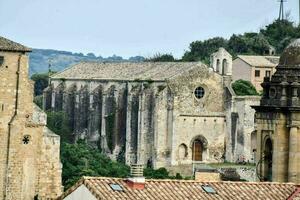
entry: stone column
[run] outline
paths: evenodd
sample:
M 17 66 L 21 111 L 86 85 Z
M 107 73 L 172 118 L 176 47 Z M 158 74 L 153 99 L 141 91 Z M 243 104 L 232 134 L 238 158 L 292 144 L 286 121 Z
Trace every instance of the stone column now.
M 297 181 L 298 162 L 298 127 L 294 125 L 293 124 L 290 128 L 289 139 L 289 153 L 288 172 L 288 181 L 291 182 L 296 183 Z
M 55 95 L 56 97 L 55 92 L 55 88 L 54 90 L 53 88 L 52 92 L 51 96 L 52 94 L 51 101 L 51 109 L 54 110 L 55 108 Z
M 129 84 L 128 83 L 127 90 L 128 91 L 127 98 L 127 106 L 126 111 L 127 109 L 126 116 L 126 138 L 125 157 L 125 161 L 127 165 L 134 164 L 132 158 L 131 140 L 131 121 L 132 103 L 132 96 L 131 92 L 132 86 Z
M 107 94 L 104 92 L 103 91 L 102 98 L 102 108 L 101 125 L 101 148 L 102 148 L 104 152 L 109 152 L 108 149 L 108 147 L 106 137 L 106 116 L 107 118 L 106 109 L 106 100 Z
M 144 110 L 145 98 L 143 89 L 143 85 L 141 86 L 142 88 L 141 92 L 139 95 L 139 99 L 138 124 L 138 140 L 137 157 L 137 163 L 140 164 L 145 164 L 145 151 L 144 146 L 145 148 L 144 141 Z

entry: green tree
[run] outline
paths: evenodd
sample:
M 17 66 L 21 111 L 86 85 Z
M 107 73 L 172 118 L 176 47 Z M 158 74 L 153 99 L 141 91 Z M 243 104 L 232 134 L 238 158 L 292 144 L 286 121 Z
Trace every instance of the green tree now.
M 152 57 L 145 59 L 146 62 L 174 62 L 175 60 L 175 59 L 172 54 L 162 54 L 158 53 L 156 54 Z
M 130 172 L 130 168 L 124 164 L 115 162 L 111 160 L 107 156 L 103 155 L 100 151 L 89 146 L 83 141 L 79 141 L 74 144 L 63 143 L 61 149 L 61 160 L 63 165 L 62 178 L 63 184 L 66 189 L 73 185 L 75 183 L 83 176 L 96 176 L 113 177 L 117 177 L 124 178 L 129 176 Z
M 236 95 L 242 96 L 251 95 L 259 95 L 255 88 L 252 84 L 251 82 L 244 80 L 240 79 L 240 80 L 235 81 L 232 85 L 233 90 L 235 91 Z
M 49 75 L 48 73 L 42 73 L 40 74 L 33 74 L 31 77 L 31 78 L 34 82 L 34 95 L 36 96 L 41 95 L 43 94 L 43 90 L 47 87 L 48 87 L 48 83 Z
M 285 44 L 289 43 L 292 39 L 297 38 L 300 36 L 299 27 L 295 27 L 293 22 L 292 22 L 288 20 L 275 20 L 274 22 L 268 25 L 264 28 L 260 30 L 260 34 L 261 32 L 268 40 L 271 45 L 275 47 L 278 53 L 281 53 L 285 47 L 286 46 L 281 45 L 282 41 L 286 41 Z
M 217 37 L 203 41 L 196 41 L 191 43 L 189 49 L 189 51 L 186 51 L 182 58 L 182 61 L 202 61 L 206 63 L 209 63 L 209 59 L 211 54 L 218 50 L 218 48 L 222 47 L 227 48 L 227 40 L 221 37 Z
M 47 125 L 50 130 L 59 135 L 60 135 L 62 143 L 63 142 L 72 142 L 72 138 L 71 129 L 69 126 L 68 119 L 66 113 L 62 111 L 54 112 L 56 111 L 47 111 Z

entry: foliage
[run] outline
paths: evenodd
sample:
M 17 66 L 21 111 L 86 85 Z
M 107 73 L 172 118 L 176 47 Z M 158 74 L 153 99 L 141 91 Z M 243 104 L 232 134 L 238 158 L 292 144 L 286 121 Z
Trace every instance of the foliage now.
M 43 90 L 47 87 L 48 87 L 48 83 L 49 75 L 48 73 L 42 73 L 40 74 L 36 73 L 31 76 L 31 78 L 34 82 L 34 95 L 36 96 L 41 95 L 43 94 Z
M 258 93 L 255 88 L 252 84 L 251 82 L 243 80 L 240 79 L 240 80 L 235 81 L 232 85 L 233 90 L 235 91 L 236 95 L 242 96 L 249 95 L 258 95 Z
M 41 95 L 37 96 L 35 96 L 34 99 L 34 103 L 42 109 L 43 105 L 43 96 Z
M 50 130 L 59 135 L 60 135 L 62 143 L 63 142 L 70 142 L 72 141 L 71 134 L 71 129 L 68 124 L 68 119 L 66 113 L 62 111 L 54 112 L 56 111 L 47 111 L 47 125 Z
M 66 189 L 73 185 L 75 183 L 83 176 L 93 176 L 116 177 L 122 177 L 120 178 L 128 177 L 130 172 L 130 168 L 124 164 L 118 163 L 110 160 L 107 156 L 103 155 L 100 151 L 89 146 L 83 141 L 79 141 L 74 144 L 63 143 L 61 149 L 61 160 L 63 165 L 63 169 L 62 176 L 63 184 Z
M 214 38 L 202 41 L 196 41 L 191 43 L 189 48 L 190 50 L 185 52 L 185 53 L 182 58 L 182 61 L 204 61 L 205 63 L 209 63 L 209 59 L 211 54 L 218 50 L 218 48 L 222 47 L 227 48 L 227 44 L 228 42 L 224 38 L 218 37 L 216 37 Z
M 175 59 L 172 54 L 162 54 L 158 53 L 156 54 L 152 57 L 145 59 L 145 61 L 150 62 L 174 62 L 175 60 Z
M 169 173 L 166 168 L 160 168 L 156 170 L 151 168 L 145 168 L 144 171 L 144 176 L 149 179 L 177 179 L 179 180 L 184 178 L 178 173 L 174 176 L 169 176 Z
M 208 64 L 210 59 L 210 55 L 214 52 L 218 50 L 219 47 L 223 47 L 226 49 L 234 56 L 238 54 L 247 54 L 262 55 L 268 51 L 271 46 L 275 47 L 277 54 L 280 54 L 287 45 L 294 39 L 300 37 L 300 26 L 296 27 L 291 21 L 287 20 L 275 20 L 274 22 L 268 25 L 263 28 L 257 33 L 250 32 L 238 35 L 234 34 L 231 36 L 229 40 L 219 37 L 212 38 L 202 41 L 195 41 L 190 44 L 188 52 L 187 50 L 182 58 L 182 61 L 201 61 Z

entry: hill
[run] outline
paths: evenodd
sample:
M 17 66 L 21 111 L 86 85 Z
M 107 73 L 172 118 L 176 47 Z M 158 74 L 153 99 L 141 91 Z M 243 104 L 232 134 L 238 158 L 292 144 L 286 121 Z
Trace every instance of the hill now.
M 104 58 L 100 56 L 96 56 L 92 53 L 87 53 L 89 54 L 85 55 L 81 53 L 75 53 L 67 51 L 63 51 L 48 49 L 33 49 L 31 53 L 30 54 L 30 67 L 29 71 L 30 75 L 37 73 L 43 73 L 48 71 L 49 63 L 51 63 L 51 70 L 54 71 L 60 71 L 69 66 L 72 64 L 82 61 L 92 61 L 113 62 L 130 61 L 135 62 L 139 62 L 144 60 L 144 57 L 140 56 L 130 57 L 129 59 L 125 59 L 120 56 L 114 55 L 110 57 Z

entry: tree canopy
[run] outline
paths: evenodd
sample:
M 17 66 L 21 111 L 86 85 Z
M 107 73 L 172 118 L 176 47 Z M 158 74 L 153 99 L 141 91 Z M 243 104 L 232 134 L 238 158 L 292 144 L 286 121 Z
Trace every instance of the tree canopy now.
M 233 90 L 235 91 L 236 95 L 240 96 L 253 95 L 259 95 L 255 88 L 252 84 L 251 82 L 244 80 L 240 80 L 242 79 L 235 81 L 232 85 Z
M 234 57 L 239 54 L 245 54 L 262 55 L 270 49 L 270 47 L 274 47 L 279 55 L 289 43 L 294 39 L 300 37 L 300 26 L 295 26 L 294 23 L 288 20 L 275 20 L 274 22 L 268 25 L 261 29 L 258 33 L 252 32 L 241 34 L 233 34 L 228 40 L 221 37 L 216 37 L 212 38 L 202 41 L 196 41 L 192 42 L 189 46 L 189 50 L 185 52 L 182 58 L 182 61 L 201 61 L 208 64 L 209 62 L 210 56 L 213 52 L 217 51 L 219 47 L 223 47 L 229 51 Z

